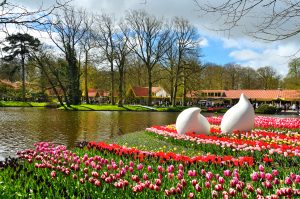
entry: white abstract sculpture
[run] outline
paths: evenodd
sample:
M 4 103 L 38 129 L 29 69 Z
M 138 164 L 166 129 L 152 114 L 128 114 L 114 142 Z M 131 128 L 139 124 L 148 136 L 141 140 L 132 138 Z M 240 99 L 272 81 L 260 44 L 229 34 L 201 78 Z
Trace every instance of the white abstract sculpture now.
M 176 122 L 176 128 L 178 133 L 182 135 L 186 133 L 187 132 L 194 132 L 200 134 L 209 134 L 210 130 L 210 125 L 206 118 L 202 115 L 200 113 L 201 109 L 196 107 L 192 107 L 194 108 L 189 108 L 181 112 L 178 116 Z
M 243 131 L 251 131 L 254 125 L 255 112 L 253 107 L 247 98 L 244 94 L 241 94 L 240 98 L 238 103 L 229 109 L 224 115 L 221 122 L 221 129 L 222 133 L 230 133 L 234 130 Z

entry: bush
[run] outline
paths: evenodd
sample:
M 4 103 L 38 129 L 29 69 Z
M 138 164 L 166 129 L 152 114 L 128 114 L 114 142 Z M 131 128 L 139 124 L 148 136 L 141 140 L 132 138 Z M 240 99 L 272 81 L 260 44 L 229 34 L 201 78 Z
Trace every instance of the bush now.
M 273 106 L 271 106 L 267 104 L 262 104 L 264 105 L 260 105 L 255 111 L 256 113 L 265 114 L 274 114 L 280 112 L 280 110 Z

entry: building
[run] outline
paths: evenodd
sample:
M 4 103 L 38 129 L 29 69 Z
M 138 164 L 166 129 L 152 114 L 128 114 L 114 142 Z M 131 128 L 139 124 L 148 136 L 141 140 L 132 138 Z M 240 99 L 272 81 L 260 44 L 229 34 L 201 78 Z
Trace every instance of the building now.
M 280 103 L 278 104 L 287 103 L 292 104 L 300 102 L 300 90 L 288 90 L 278 89 L 276 90 L 205 90 L 193 91 L 189 93 L 187 97 L 193 101 L 198 100 L 206 101 L 212 104 L 221 103 L 232 104 L 236 103 L 239 99 L 240 96 L 243 92 L 247 96 L 250 101 L 258 103 L 273 103 L 271 104 Z
M 147 104 L 149 87 L 134 87 L 130 86 L 126 93 L 126 103 L 132 103 L 143 104 Z M 159 86 L 157 87 L 152 87 L 152 101 L 153 105 L 160 105 L 163 103 L 169 103 L 170 99 L 170 95 L 167 93 L 165 89 Z
M 110 93 L 106 91 L 96 89 L 92 88 L 90 88 L 89 90 L 88 88 L 88 92 L 89 102 L 92 103 L 108 103 L 110 98 Z M 83 92 L 82 95 L 82 101 L 85 101 L 85 92 Z

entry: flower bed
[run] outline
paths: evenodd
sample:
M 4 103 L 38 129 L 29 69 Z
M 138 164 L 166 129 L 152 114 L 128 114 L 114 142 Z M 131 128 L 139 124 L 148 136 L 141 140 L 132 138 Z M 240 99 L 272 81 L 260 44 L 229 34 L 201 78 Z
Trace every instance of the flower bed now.
M 137 148 L 102 142 L 81 143 L 80 147 L 70 150 L 61 145 L 55 145 L 45 142 L 35 144 L 35 148 L 18 152 L 19 160 L 9 159 L 0 163 L 0 198 L 121 198 L 161 198 L 170 197 L 175 198 L 281 198 L 294 198 L 300 196 L 299 147 L 299 135 L 293 124 L 289 126 L 294 128 L 284 128 L 291 119 L 284 119 L 279 125 L 275 122 L 269 122 L 270 128 L 256 129 L 252 132 L 235 132 L 231 135 L 221 135 L 218 126 L 212 126 L 210 135 L 197 135 L 193 133 L 187 133 L 187 135 L 178 135 L 173 125 L 152 127 L 147 129 L 146 133 L 167 143 L 171 143 L 190 148 L 197 148 L 203 151 L 203 155 L 191 156 L 169 152 L 140 150 Z M 256 124 L 265 124 L 268 119 L 261 117 L 256 120 Z M 216 122 L 218 118 L 214 118 Z

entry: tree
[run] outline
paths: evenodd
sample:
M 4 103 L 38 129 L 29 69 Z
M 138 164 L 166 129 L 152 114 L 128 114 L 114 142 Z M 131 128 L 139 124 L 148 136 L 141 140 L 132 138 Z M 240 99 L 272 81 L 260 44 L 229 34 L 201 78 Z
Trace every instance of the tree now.
M 200 0 L 194 0 L 200 10 L 204 12 L 204 14 L 213 14 L 215 18 L 221 20 L 224 27 L 219 29 L 226 30 L 230 30 L 243 24 L 245 24 L 245 20 L 248 18 L 253 18 L 253 16 L 261 16 L 261 18 L 256 18 L 256 23 L 253 28 L 255 29 L 250 33 L 254 33 L 254 36 L 262 39 L 272 41 L 279 40 L 283 40 L 297 35 L 300 33 L 299 22 L 300 18 L 299 14 L 300 10 L 300 2 L 295 0 L 296 1 L 287 1 L 265 0 L 232 0 L 216 1 L 212 1 L 213 3 L 202 4 Z
M 47 22 L 46 18 L 50 15 L 56 10 L 66 5 L 70 2 L 69 0 L 64 2 L 63 3 L 58 0 L 54 1 L 55 2 L 47 7 L 40 6 L 38 9 L 34 10 L 30 10 L 25 7 L 21 5 L 8 0 L 3 0 L 1 1 L 0 2 L 0 28 L 1 30 L 5 30 L 6 26 L 11 25 L 21 26 L 33 29 L 39 29 L 40 24 L 41 25 L 45 25 Z
M 115 49 L 116 29 L 116 25 L 113 20 L 111 16 L 104 14 L 97 18 L 99 19 L 98 20 L 97 29 L 98 33 L 96 37 L 96 41 L 98 44 L 98 46 L 102 51 L 104 55 L 106 61 L 108 61 L 110 67 L 111 85 L 110 93 L 111 97 L 111 104 L 114 105 L 115 103 L 114 95 L 115 91 L 114 85 L 115 83 L 114 59 L 115 55 Z
M 185 104 L 185 98 L 187 90 L 187 81 L 189 77 L 191 71 L 195 72 L 195 64 L 199 57 L 199 37 L 196 28 L 187 20 L 183 18 L 175 17 L 172 22 L 172 25 L 170 37 L 167 50 L 164 57 L 163 63 L 169 75 L 171 95 L 171 100 L 172 106 L 176 106 L 176 100 L 178 88 L 179 85 L 183 85 L 183 104 Z
M 65 107 L 66 108 L 64 103 L 63 102 L 63 98 L 67 99 L 67 87 L 68 83 L 67 76 L 68 64 L 65 60 L 61 59 L 57 59 L 53 54 L 55 54 L 48 48 L 42 47 L 35 53 L 31 56 L 31 61 L 36 67 L 40 69 L 41 73 L 41 76 L 50 84 L 50 88 L 47 88 L 54 92 L 61 106 Z
M 88 63 L 90 62 L 90 58 L 89 53 L 92 49 L 96 47 L 94 38 L 93 27 L 94 22 L 93 20 L 93 16 L 89 17 L 88 15 L 84 20 L 85 26 L 87 29 L 86 33 L 80 41 L 80 47 L 83 49 L 84 53 L 84 60 L 85 58 L 84 67 L 84 83 L 85 99 L 87 104 L 89 104 L 88 87 Z
M 51 39 L 55 44 L 63 53 L 68 64 L 68 76 L 67 97 L 66 101 L 68 106 L 72 104 L 81 104 L 80 76 L 80 69 L 78 64 L 77 55 L 77 48 L 81 39 L 83 38 L 87 31 L 87 27 L 84 21 L 86 14 L 83 10 L 76 10 L 72 7 L 63 6 L 61 13 L 56 13 L 53 18 L 49 20 L 49 26 L 47 26 L 47 31 Z
M 300 87 L 300 81 L 299 83 L 300 75 L 300 58 L 295 58 L 290 61 L 288 65 L 289 70 L 287 75 L 284 79 L 284 82 L 285 88 L 294 89 L 299 89 Z
M 240 82 L 241 70 L 241 66 L 233 63 L 229 63 L 224 65 L 224 71 L 226 80 L 225 83 L 225 89 L 240 89 Z
M 26 33 L 25 34 L 17 33 L 6 37 L 6 41 L 7 41 L 9 45 L 4 47 L 2 50 L 8 54 L 3 58 L 6 61 L 12 61 L 15 57 L 20 56 L 21 60 L 22 81 L 22 97 L 24 102 L 26 99 L 25 73 L 25 60 L 30 53 L 34 51 L 37 51 L 39 46 L 40 46 L 40 41 L 37 39 Z
M 163 21 L 155 17 L 148 14 L 144 11 L 132 11 L 127 14 L 126 19 L 128 26 L 131 30 L 131 37 L 129 41 L 129 46 L 142 62 L 147 70 L 148 82 L 148 98 L 147 103 L 150 107 L 152 104 L 152 96 L 153 72 L 154 68 L 157 64 L 162 58 L 168 48 L 167 42 L 169 38 L 170 30 L 164 27 Z
M 260 82 L 263 87 L 263 89 L 275 89 L 279 88 L 279 79 L 280 79 L 279 75 L 277 75 L 273 68 L 269 66 L 264 66 L 266 67 L 261 67 L 256 70 L 258 71 L 256 71 L 259 76 L 259 78 Z
M 125 68 L 127 64 L 128 59 L 128 55 L 133 51 L 129 48 L 128 43 L 128 42 L 130 31 L 126 26 L 125 24 L 121 24 L 120 27 L 121 31 L 122 32 L 116 35 L 117 36 L 115 59 L 116 65 L 118 69 L 119 77 L 119 94 L 118 98 L 119 98 L 118 102 L 118 106 L 121 107 L 123 106 L 124 95 L 125 75 Z

